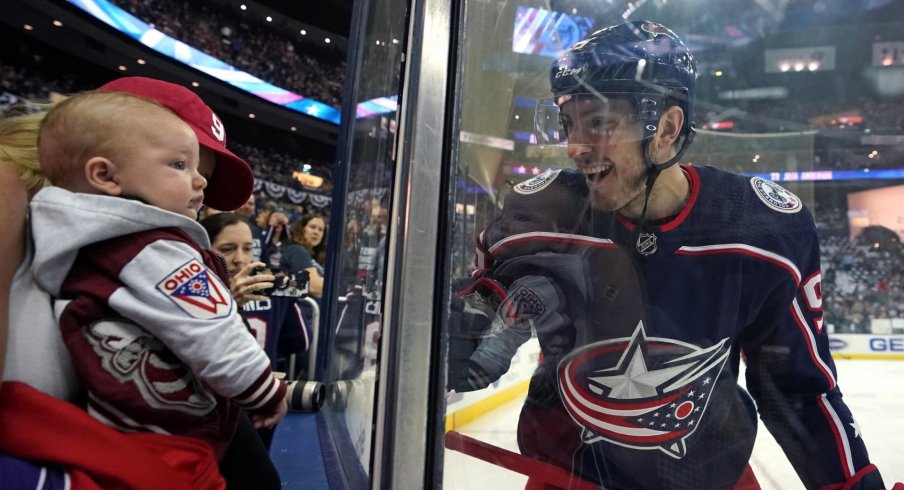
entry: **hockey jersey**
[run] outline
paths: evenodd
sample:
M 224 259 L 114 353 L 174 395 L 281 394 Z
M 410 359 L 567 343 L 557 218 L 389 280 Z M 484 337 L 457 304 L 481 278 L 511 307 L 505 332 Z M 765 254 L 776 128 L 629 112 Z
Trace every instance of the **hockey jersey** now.
M 523 454 L 565 467 L 606 488 L 729 488 L 739 480 L 752 451 L 759 413 L 808 488 L 858 481 L 866 488 L 881 488 L 881 478 L 870 461 L 852 415 L 842 400 L 822 321 L 819 249 L 813 217 L 797 196 L 766 179 L 739 176 L 711 167 L 684 166 L 692 194 L 683 209 L 669 221 L 651 224 L 635 242 L 634 225 L 616 214 L 591 212 L 586 237 L 549 232 L 510 237 L 490 247 L 483 277 L 500 281 L 509 296 L 499 304 L 515 311 L 507 329 L 489 336 L 470 359 L 481 366 L 494 366 L 479 356 L 495 345 L 498 352 L 514 352 L 501 339 L 528 321 L 538 335 L 545 356 L 533 377 L 519 421 L 518 440 Z M 742 359 L 746 362 L 747 385 L 753 398 L 736 385 Z M 612 286 L 623 292 L 614 303 L 607 299 L 606 290 Z M 627 260 L 631 265 L 618 274 L 611 273 Z M 531 245 L 512 254 L 512 244 Z M 626 253 L 599 252 L 613 246 Z M 586 244 L 563 249 L 562 242 L 578 243 Z M 577 261 L 583 263 L 584 273 L 574 272 Z M 508 257 L 498 256 L 507 247 Z M 601 312 L 600 303 L 611 305 Z
M 64 340 L 88 395 L 88 412 L 102 422 L 118 429 L 190 436 L 207 441 L 220 456 L 233 436 L 239 408 L 269 415 L 284 397 L 285 386 L 272 375 L 269 360 L 245 328 L 226 285 L 221 262 L 204 249 L 210 245 L 202 227 L 190 219 L 135 201 L 113 197 L 73 193 L 56 187 L 39 191 L 31 203 L 32 233 L 36 248 L 34 267 L 36 281 L 54 297 L 54 308 Z

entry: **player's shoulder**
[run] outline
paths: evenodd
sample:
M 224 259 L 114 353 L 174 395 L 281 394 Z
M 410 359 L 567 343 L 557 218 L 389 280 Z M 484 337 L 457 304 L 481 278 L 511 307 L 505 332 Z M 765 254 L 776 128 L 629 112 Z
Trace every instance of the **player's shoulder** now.
M 793 192 L 779 184 L 761 176 L 738 174 L 710 166 L 694 167 L 700 177 L 703 192 L 711 195 L 716 194 L 719 200 L 732 203 L 734 208 L 748 216 L 760 219 L 776 219 L 787 222 L 801 221 L 806 222 L 812 219 L 809 211 L 803 200 Z

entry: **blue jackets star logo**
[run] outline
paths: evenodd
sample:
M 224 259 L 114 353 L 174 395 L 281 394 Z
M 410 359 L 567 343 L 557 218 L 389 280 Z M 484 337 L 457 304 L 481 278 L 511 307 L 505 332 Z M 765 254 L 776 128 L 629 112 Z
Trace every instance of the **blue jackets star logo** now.
M 672 339 L 647 337 L 641 321 L 630 338 L 620 338 L 591 344 L 572 353 L 563 360 L 559 370 L 559 389 L 566 409 L 572 418 L 582 429 L 582 439 L 585 445 L 603 441 L 626 447 L 645 450 L 660 450 L 677 459 L 686 455 L 686 439 L 696 430 L 705 411 L 710 395 L 730 353 L 727 337 L 705 349 Z

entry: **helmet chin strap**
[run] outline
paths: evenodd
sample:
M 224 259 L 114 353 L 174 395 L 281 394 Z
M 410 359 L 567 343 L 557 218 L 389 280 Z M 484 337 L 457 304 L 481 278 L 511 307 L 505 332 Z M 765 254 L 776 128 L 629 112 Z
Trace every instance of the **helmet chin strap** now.
M 653 138 L 648 138 L 643 141 L 643 150 L 644 162 L 647 169 L 647 175 L 644 196 L 644 203 L 640 217 L 635 228 L 632 240 L 635 246 L 635 252 L 641 255 L 652 255 L 656 250 L 655 242 L 656 236 L 652 235 L 651 241 L 647 241 L 648 237 L 643 236 L 647 225 L 646 215 L 651 194 L 656 180 L 663 171 L 677 163 L 689 147 L 693 140 L 696 133 L 693 123 L 681 147 L 675 156 L 663 163 L 658 164 L 654 163 L 650 151 L 650 144 Z

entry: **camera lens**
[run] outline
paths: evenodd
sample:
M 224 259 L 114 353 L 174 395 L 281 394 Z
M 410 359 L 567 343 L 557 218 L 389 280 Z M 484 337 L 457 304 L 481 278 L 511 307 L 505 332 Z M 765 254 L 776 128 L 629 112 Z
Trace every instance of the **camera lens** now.
M 322 383 L 315 381 L 291 381 L 287 383 L 287 392 L 286 397 L 289 410 L 296 411 L 306 411 L 311 412 L 318 411 L 324 403 L 326 396 L 326 388 Z

